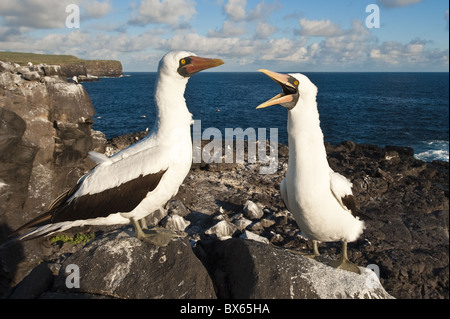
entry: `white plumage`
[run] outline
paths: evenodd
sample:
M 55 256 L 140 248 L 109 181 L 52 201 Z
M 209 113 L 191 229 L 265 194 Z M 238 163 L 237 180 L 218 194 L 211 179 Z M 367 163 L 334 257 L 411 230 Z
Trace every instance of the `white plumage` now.
M 38 226 L 37 228 L 18 238 L 22 240 L 44 236 L 76 226 L 93 225 L 128 224 L 131 220 L 136 228 L 140 226 L 135 222 L 161 207 L 178 192 L 179 187 L 189 171 L 192 161 L 192 143 L 190 133 L 190 127 L 192 123 L 192 115 L 187 108 L 184 96 L 185 89 L 190 76 L 202 70 L 223 64 L 222 60 L 201 58 L 190 52 L 177 51 L 166 54 L 159 63 L 158 78 L 155 93 L 155 100 L 157 107 L 157 118 L 153 131 L 144 139 L 110 157 L 94 152 L 88 154 L 98 165 L 80 179 L 74 188 L 56 199 L 47 212 L 21 227 L 17 230 Z M 140 229 L 137 229 L 138 237 L 145 237 Z
M 342 241 L 346 247 L 346 243 L 357 240 L 364 230 L 364 223 L 357 217 L 353 216 L 351 209 L 355 210 L 351 183 L 342 175 L 333 171 L 329 166 L 316 102 L 317 88 L 307 77 L 301 74 L 280 74 L 266 70 L 260 70 L 282 86 L 283 92 L 272 99 L 262 104 L 257 108 L 263 108 L 271 105 L 280 104 L 288 109 L 288 115 L 289 161 L 286 176 L 280 187 L 281 196 L 288 209 L 294 216 L 296 221 L 303 233 L 311 240 L 325 242 Z

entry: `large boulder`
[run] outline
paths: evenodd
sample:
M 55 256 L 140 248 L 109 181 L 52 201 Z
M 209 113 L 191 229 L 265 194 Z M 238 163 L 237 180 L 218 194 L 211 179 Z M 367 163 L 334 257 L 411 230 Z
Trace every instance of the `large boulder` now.
M 251 240 L 232 239 L 225 241 L 214 240 L 206 242 L 200 241 L 197 248 L 197 252 L 207 266 L 216 285 L 218 298 L 247 299 L 380 299 L 393 298 L 384 289 L 375 273 L 371 270 L 360 267 L 362 275 L 342 270 L 336 269 L 325 264 L 303 256 L 293 254 L 286 250 Z
M 206 270 L 194 254 L 187 239 L 175 239 L 166 247 L 157 247 L 139 240 L 127 231 L 116 231 L 89 244 L 66 260 L 62 266 L 56 281 L 57 293 L 81 293 L 107 296 L 124 299 L 207 299 L 216 298 L 213 284 Z M 80 275 L 79 288 L 67 287 L 66 282 L 70 273 L 65 273 L 70 265 L 77 265 Z M 51 298 L 51 293 L 46 295 Z

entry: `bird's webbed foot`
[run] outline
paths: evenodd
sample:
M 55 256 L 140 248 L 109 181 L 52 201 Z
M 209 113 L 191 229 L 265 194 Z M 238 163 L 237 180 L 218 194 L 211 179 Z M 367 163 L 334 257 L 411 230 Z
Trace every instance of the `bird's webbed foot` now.
M 342 251 L 340 256 L 338 260 L 327 260 L 325 263 L 335 268 L 344 270 L 356 273 L 357 274 L 361 274 L 361 271 L 357 265 L 349 261 L 348 257 L 347 256 L 347 242 L 343 240 L 342 245 Z
M 163 247 L 167 246 L 170 243 L 172 239 L 182 237 L 182 236 L 176 233 L 164 228 L 153 228 L 151 229 L 145 229 L 143 230 L 143 234 L 137 236 L 138 239 L 156 246 Z
M 351 262 L 347 259 L 344 259 L 340 258 L 337 260 L 329 260 L 326 262 L 328 265 L 338 269 L 340 269 L 356 273 L 357 274 L 361 274 L 361 271 L 357 265 Z
M 171 241 L 171 240 L 175 238 L 184 237 L 184 236 L 172 231 L 165 228 L 155 227 L 151 229 L 142 229 L 138 222 L 132 219 L 132 223 L 135 229 L 136 237 L 140 240 L 151 244 L 160 247 L 164 247 L 168 245 Z

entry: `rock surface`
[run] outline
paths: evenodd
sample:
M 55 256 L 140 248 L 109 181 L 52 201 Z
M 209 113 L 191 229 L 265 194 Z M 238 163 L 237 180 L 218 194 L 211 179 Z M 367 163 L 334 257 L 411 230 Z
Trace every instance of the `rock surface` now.
M 42 68 L 37 66 L 21 67 L 12 63 L 0 62 L 0 208 L 0 221 L 0 241 L 3 242 L 11 232 L 26 221 L 37 216 L 63 191 L 69 189 L 94 164 L 87 159 L 87 154 L 90 150 L 105 151 L 105 141 L 104 134 L 91 130 L 95 111 L 88 95 L 83 86 L 70 83 L 59 74 L 58 67 L 47 66 Z M 2 253 L 3 267 L 9 280 L 14 284 L 22 280 L 29 270 L 40 262 L 42 254 L 36 241 L 24 244 L 19 250 L 9 250 L 5 252 L 6 258 Z M 26 76 L 31 73 L 37 76 Z
M 373 298 L 380 299 L 387 299 L 392 298 L 384 289 L 375 273 L 369 269 L 361 268 L 361 275 L 333 268 L 303 256 L 296 255 L 270 245 L 249 240 L 231 239 L 226 241 L 200 241 L 197 246 L 196 252 L 203 257 L 202 261 L 206 264 L 215 283 L 218 297 L 228 299 L 369 299 Z
M 166 247 L 157 247 L 138 240 L 132 232 L 116 231 L 88 244 L 81 250 L 67 258 L 60 269 L 58 277 L 56 278 L 54 292 L 49 292 L 43 297 L 51 298 L 55 292 L 59 294 L 66 293 L 81 293 L 95 295 L 101 295 L 124 299 L 206 299 L 215 298 L 214 286 L 206 270 L 194 254 L 187 239 L 175 239 Z M 66 282 L 68 275 L 66 271 L 69 265 L 79 265 L 80 283 L 80 288 L 67 288 Z
M 88 60 L 76 63 L 64 64 L 60 66 L 62 75 L 67 77 L 80 76 L 88 76 L 115 77 L 119 77 L 123 75 L 122 69 L 122 65 L 120 61 L 108 60 Z
M 358 145 L 349 141 L 336 146 L 327 145 L 328 159 L 332 168 L 351 179 L 359 211 L 366 216 L 366 230 L 357 242 L 349 244 L 349 258 L 359 266 L 375 265 L 379 268 L 382 286 L 395 298 L 449 298 L 449 187 L 448 162 L 435 161 L 429 164 L 413 158 L 413 149 L 390 146 L 383 148 L 372 145 Z M 263 218 L 252 221 L 245 229 L 235 233 L 233 237 L 240 237 L 245 230 L 266 238 L 273 244 L 285 248 L 310 251 L 309 243 L 303 237 L 292 215 L 286 209 L 279 195 L 279 185 L 286 172 L 288 147 L 279 145 L 279 171 L 273 175 L 260 175 L 258 164 L 238 164 L 231 166 L 220 164 L 195 164 L 176 197 L 191 211 L 212 223 L 223 218 L 235 224 L 246 220 L 244 207 L 249 199 L 263 208 Z M 321 243 L 318 248 L 324 257 L 335 259 L 340 253 L 340 243 Z M 209 239 L 196 223 L 196 233 L 191 235 L 191 228 L 186 229 L 191 239 Z

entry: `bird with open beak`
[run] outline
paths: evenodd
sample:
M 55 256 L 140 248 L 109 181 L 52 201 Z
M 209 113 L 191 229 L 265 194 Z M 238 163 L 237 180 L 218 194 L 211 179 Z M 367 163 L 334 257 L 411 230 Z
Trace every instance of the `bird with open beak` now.
M 262 69 L 261 71 L 281 86 L 283 92 L 256 107 L 259 109 L 278 104 L 288 109 L 288 121 L 287 125 L 289 149 L 289 158 L 286 176 L 281 183 L 280 188 L 281 196 L 287 208 L 293 215 L 303 234 L 313 242 L 313 257 L 319 256 L 317 242 L 342 241 L 342 252 L 340 258 L 336 261 L 327 261 L 330 265 L 357 273 L 361 273 L 360 269 L 348 260 L 347 253 L 347 243 L 357 240 L 364 230 L 364 222 L 354 215 L 356 211 L 356 203 L 352 191 L 352 183 L 343 176 L 330 168 L 328 161 L 322 133 L 316 99 L 318 91 L 317 87 L 303 74 L 282 74 Z

